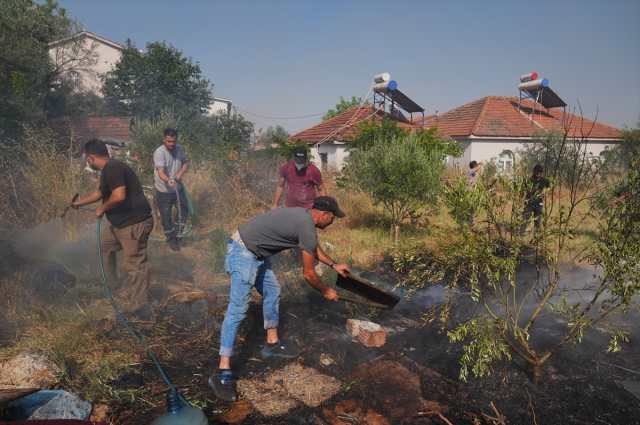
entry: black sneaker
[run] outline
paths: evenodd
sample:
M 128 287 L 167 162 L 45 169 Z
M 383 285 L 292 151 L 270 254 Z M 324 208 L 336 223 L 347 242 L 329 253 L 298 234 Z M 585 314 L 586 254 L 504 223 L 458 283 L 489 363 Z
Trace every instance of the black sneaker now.
M 180 245 L 177 237 L 170 237 L 168 240 L 169 246 L 171 250 L 176 251 L 180 251 Z
M 299 356 L 299 352 L 296 348 L 282 344 L 280 340 L 276 344 L 270 347 L 271 344 L 266 343 L 266 340 L 264 346 L 261 352 L 262 358 L 274 357 L 278 357 L 287 358 L 291 359 Z
M 218 369 L 209 379 L 209 384 L 213 389 L 215 396 L 222 401 L 231 402 L 237 401 L 237 392 L 234 390 L 232 382 L 232 371 L 225 369 L 222 370 Z

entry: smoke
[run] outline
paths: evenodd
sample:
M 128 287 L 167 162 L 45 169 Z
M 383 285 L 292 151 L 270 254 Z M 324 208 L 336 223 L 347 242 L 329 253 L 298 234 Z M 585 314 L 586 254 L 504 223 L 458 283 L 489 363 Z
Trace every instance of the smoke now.
M 590 303 L 600 283 L 596 276 L 600 276 L 602 272 L 587 265 L 569 265 L 560 280 L 555 294 L 546 303 L 531 329 L 530 333 L 534 346 L 541 348 L 555 346 L 569 329 L 569 319 L 548 310 L 549 305 L 559 303 L 565 294 L 570 306 L 580 303 L 581 310 Z M 400 287 L 392 291 L 403 298 L 394 309 L 410 319 L 417 319 L 427 310 L 447 300 L 444 283 L 424 287 L 415 293 L 409 301 L 404 298 L 409 288 Z M 640 338 L 640 334 L 633 326 L 640 318 L 640 314 L 635 308 L 624 315 L 610 314 L 607 319 L 587 331 L 585 339 L 589 346 L 605 350 L 611 336 L 606 325 L 606 321 L 614 323 L 624 331 L 630 332 L 632 340 Z M 487 315 L 487 311 L 480 303 L 472 301 L 469 297 L 462 296 L 456 303 L 452 311 L 453 326 L 471 317 Z M 520 303 L 538 276 L 536 270 L 531 264 L 519 268 L 516 274 L 518 283 L 516 295 L 516 303 Z M 533 292 L 522 305 L 519 322 L 520 326 L 524 326 L 541 302 L 541 293 Z M 393 290 L 395 282 L 386 281 L 382 277 L 364 272 L 361 277 L 388 290 Z M 598 314 L 602 301 L 609 296 L 605 291 L 586 317 L 591 318 Z M 497 302 L 490 299 L 488 305 L 494 313 L 504 317 L 504 308 Z M 538 285 L 544 287 L 549 284 L 543 269 Z M 463 295 L 460 291 L 455 295 Z
M 25 263 L 40 262 L 46 262 L 55 256 L 63 245 L 63 218 L 57 218 L 30 230 L 14 230 L 8 242 L 10 248 L 16 259 Z
M 367 272 L 359 273 L 354 270 L 355 275 L 389 291 L 393 292 L 402 298 L 393 310 L 400 312 L 404 315 L 412 319 L 418 319 L 424 311 L 446 300 L 446 291 L 444 285 L 436 285 L 428 286 L 414 294 L 409 302 L 405 297 L 408 292 L 408 287 L 399 287 L 394 289 L 397 283 L 387 281 L 379 276 L 366 273 Z

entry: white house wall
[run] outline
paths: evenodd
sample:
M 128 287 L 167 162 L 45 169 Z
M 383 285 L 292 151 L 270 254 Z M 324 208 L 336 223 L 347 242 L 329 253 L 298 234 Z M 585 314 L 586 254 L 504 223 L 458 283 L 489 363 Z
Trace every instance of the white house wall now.
M 458 141 L 465 149 L 465 153 L 461 158 L 453 159 L 449 164 L 459 166 L 463 169 L 467 168 L 470 161 L 486 162 L 492 158 L 499 158 L 504 151 L 509 151 L 514 154 L 515 161 L 517 161 L 517 151 L 523 149 L 526 143 L 532 143 L 532 141 L 527 139 L 522 139 L 518 141 L 511 140 L 471 139 L 459 139 Z M 599 157 L 606 147 L 615 144 L 613 141 L 595 141 L 593 142 L 587 142 L 587 149 L 589 153 L 595 157 Z
M 73 61 L 65 65 L 62 69 L 62 75 L 67 77 L 69 72 L 76 71 L 80 75 L 82 88 L 85 90 L 94 90 L 99 96 L 102 83 L 100 76 L 112 70 L 116 63 L 120 60 L 121 54 L 121 50 L 102 41 L 89 36 L 84 37 L 84 45 L 85 49 L 89 49 L 94 45 L 97 58 L 96 63 L 90 63 L 78 61 Z M 49 53 L 54 63 L 65 63 L 68 59 L 69 51 L 64 48 L 68 45 L 62 44 L 53 47 L 49 49 Z
M 232 106 L 232 100 L 213 98 L 213 101 L 208 109 L 208 115 L 213 115 L 221 111 L 231 116 L 233 111 Z
M 523 148 L 524 143 L 520 142 L 496 140 L 481 140 L 483 141 L 473 140 L 470 144 L 469 155 L 468 153 L 469 158 L 466 162 L 467 166 L 471 160 L 486 162 L 492 158 L 499 158 L 504 151 L 510 151 L 516 158 L 516 151 Z
M 322 164 L 320 153 L 327 153 L 327 165 L 340 170 L 349 154 L 346 150 L 348 145 L 343 144 L 324 143 L 316 146 L 310 144 L 314 164 L 316 164 L 319 168 Z

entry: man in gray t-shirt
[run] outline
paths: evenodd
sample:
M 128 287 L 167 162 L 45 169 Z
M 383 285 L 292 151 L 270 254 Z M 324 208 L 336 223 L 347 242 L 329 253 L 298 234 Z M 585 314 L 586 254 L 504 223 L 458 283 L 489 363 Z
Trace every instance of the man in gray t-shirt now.
M 209 382 L 218 398 L 225 401 L 235 401 L 238 395 L 233 388 L 231 379 L 230 358 L 234 353 L 234 343 L 239 326 L 246 315 L 253 286 L 263 298 L 264 327 L 267 332 L 267 338 L 261 353 L 263 357 L 273 357 L 294 358 L 298 356 L 298 350 L 291 346 L 283 344 L 278 337 L 280 287 L 271 268 L 270 257 L 284 250 L 299 247 L 302 251 L 303 276 L 310 286 L 323 294 L 326 299 L 336 302 L 339 298 L 337 293 L 322 282 L 317 275 L 314 267 L 316 259 L 330 266 L 343 276 L 350 271 L 346 264 L 340 264 L 329 257 L 319 246 L 316 230 L 325 228 L 332 224 L 335 217 L 343 218 L 345 214 L 339 207 L 335 199 L 326 195 L 315 198 L 313 206 L 310 210 L 298 207 L 273 210 L 256 216 L 237 231 L 229 240 L 225 262 L 225 268 L 231 279 L 230 301 L 221 330 L 220 367 L 210 378 Z
M 168 128 L 164 130 L 163 145 L 156 149 L 154 153 L 154 175 L 157 205 L 161 216 L 164 232 L 171 249 L 176 251 L 180 250 L 179 238 L 185 228 L 188 212 L 188 203 L 182 187 L 181 181 L 188 168 L 187 158 L 181 145 L 177 143 L 178 136 L 176 130 Z M 175 220 L 172 220 L 172 211 L 174 204 L 177 210 Z

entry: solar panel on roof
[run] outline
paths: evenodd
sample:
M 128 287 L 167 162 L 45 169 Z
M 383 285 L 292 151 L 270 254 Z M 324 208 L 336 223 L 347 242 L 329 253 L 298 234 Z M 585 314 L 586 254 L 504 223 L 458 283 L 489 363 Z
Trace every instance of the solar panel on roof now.
M 566 107 L 567 105 L 549 86 L 541 88 L 538 93 L 538 97 L 537 101 L 546 108 Z M 536 89 L 532 90 L 524 90 L 530 95 L 532 99 L 535 99 L 536 93 Z
M 410 113 L 420 112 L 420 113 L 424 112 L 424 108 L 421 108 L 418 104 L 413 101 L 400 91 L 401 90 L 396 89 L 396 90 L 390 92 L 389 96 L 393 102 L 394 102 L 401 108 L 406 111 Z

